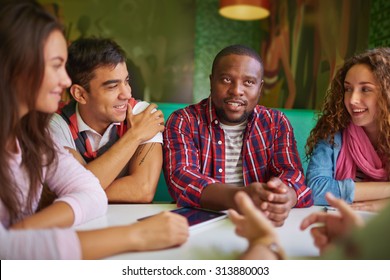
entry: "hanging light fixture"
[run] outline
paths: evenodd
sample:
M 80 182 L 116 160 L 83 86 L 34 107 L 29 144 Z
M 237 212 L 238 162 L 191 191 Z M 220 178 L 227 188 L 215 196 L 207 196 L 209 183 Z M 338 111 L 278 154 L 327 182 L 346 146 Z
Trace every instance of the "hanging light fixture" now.
M 219 14 L 227 18 L 238 20 L 256 20 L 265 18 L 269 16 L 270 5 L 269 0 L 220 0 L 220 5 Z

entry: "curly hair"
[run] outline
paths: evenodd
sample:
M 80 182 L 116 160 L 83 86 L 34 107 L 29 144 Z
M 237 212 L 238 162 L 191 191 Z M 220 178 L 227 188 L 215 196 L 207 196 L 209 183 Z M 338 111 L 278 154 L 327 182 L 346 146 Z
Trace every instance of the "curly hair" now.
M 377 149 L 378 154 L 380 155 L 387 171 L 390 175 L 390 80 L 390 48 L 377 48 L 363 52 L 352 57 L 345 61 L 344 65 L 339 69 L 331 83 L 330 88 L 327 92 L 322 110 L 318 115 L 318 120 L 316 125 L 310 133 L 309 137 L 306 144 L 306 157 L 310 158 L 314 150 L 316 144 L 321 140 L 327 140 L 334 146 L 334 136 L 337 132 L 342 130 L 350 124 L 351 118 L 344 104 L 344 81 L 348 72 L 354 65 L 361 64 L 369 66 L 379 86 L 379 93 L 377 107 L 377 112 L 375 118 L 378 127 L 379 135 Z

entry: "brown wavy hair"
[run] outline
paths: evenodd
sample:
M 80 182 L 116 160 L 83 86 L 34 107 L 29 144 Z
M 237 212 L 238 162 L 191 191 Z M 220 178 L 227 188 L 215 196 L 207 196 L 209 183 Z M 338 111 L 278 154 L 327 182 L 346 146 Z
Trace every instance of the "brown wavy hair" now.
M 54 30 L 64 30 L 54 17 L 43 9 L 40 5 L 33 1 L 19 1 L 3 2 L 0 8 L 0 124 L 2 131 L 0 138 L 0 199 L 8 211 L 11 224 L 17 221 L 24 215 L 34 213 L 33 204 L 39 194 L 39 188 L 43 181 L 42 167 L 57 161 L 54 144 L 47 130 L 49 120 L 51 115 L 42 113 L 35 110 L 36 100 L 44 77 L 45 65 L 43 50 L 47 39 Z M 15 182 L 10 166 L 12 155 L 7 149 L 7 145 L 16 138 L 19 142 L 22 155 L 22 167 L 26 170 L 30 183 L 28 195 L 25 202 L 19 188 Z M 22 100 L 28 107 L 28 114 L 20 118 L 19 107 Z M 22 206 L 27 202 L 27 210 Z
M 331 83 L 330 88 L 327 92 L 324 104 L 322 109 L 318 116 L 318 120 L 316 125 L 311 132 L 306 144 L 306 156 L 308 159 L 312 155 L 315 145 L 321 140 L 327 140 L 334 145 L 334 135 L 348 126 L 351 121 L 350 116 L 344 104 L 344 81 L 347 73 L 352 66 L 359 64 L 363 64 L 369 66 L 379 86 L 379 95 L 377 107 L 377 114 L 375 118 L 379 129 L 379 136 L 377 149 L 378 155 L 380 155 L 384 164 L 388 174 L 390 175 L 390 85 L 390 48 L 377 48 L 363 52 L 352 57 L 345 61 L 344 65 L 339 69 Z

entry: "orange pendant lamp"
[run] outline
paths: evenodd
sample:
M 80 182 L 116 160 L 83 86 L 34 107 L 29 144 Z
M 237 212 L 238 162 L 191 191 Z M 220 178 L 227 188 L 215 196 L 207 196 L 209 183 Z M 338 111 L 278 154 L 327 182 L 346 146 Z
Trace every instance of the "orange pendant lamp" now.
M 269 0 L 220 0 L 220 7 L 219 11 L 220 15 L 230 19 L 239 20 L 257 20 L 265 18 L 269 16 L 270 6 Z

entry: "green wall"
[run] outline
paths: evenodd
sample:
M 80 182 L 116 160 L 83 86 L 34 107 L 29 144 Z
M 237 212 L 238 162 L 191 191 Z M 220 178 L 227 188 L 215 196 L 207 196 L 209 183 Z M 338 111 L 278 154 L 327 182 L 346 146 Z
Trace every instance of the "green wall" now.
M 372 4 L 370 14 L 370 18 L 369 47 L 371 48 L 385 46 L 389 47 L 390 45 L 390 1 L 386 0 L 371 0 Z
M 194 86 L 193 101 L 197 102 L 208 96 L 210 91 L 209 80 L 209 76 L 211 69 L 212 62 L 216 54 L 224 47 L 233 44 L 244 44 L 260 51 L 260 34 L 259 30 L 261 25 L 261 20 L 251 21 L 237 21 L 224 18 L 218 14 L 219 0 L 196 0 L 195 40 L 195 59 Z
M 124 49 L 129 60 L 128 65 L 133 96 L 138 99 L 156 102 L 191 102 L 193 98 L 194 56 L 195 40 L 195 22 L 196 0 L 190 0 L 46 0 L 39 0 L 50 10 L 58 16 L 65 26 L 67 39 L 71 42 L 81 37 L 95 36 L 112 38 Z
M 135 97 L 148 101 L 159 102 L 193 103 L 209 95 L 209 76 L 211 69 L 212 60 L 219 50 L 228 45 L 242 43 L 259 50 L 260 42 L 260 21 L 237 21 L 223 18 L 218 14 L 219 0 L 81 0 L 39 0 L 60 17 L 66 28 L 67 37 L 70 42 L 80 37 L 93 35 L 113 38 L 124 48 L 130 61 L 128 65 L 131 78 L 133 93 Z

